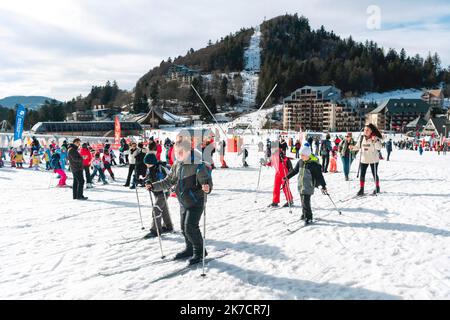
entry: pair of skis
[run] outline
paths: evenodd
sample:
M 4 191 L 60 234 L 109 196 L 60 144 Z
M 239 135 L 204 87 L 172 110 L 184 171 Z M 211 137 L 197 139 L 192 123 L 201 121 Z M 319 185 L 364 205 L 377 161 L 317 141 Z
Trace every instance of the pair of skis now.
M 125 268 L 110 270 L 107 272 L 99 272 L 98 274 L 99 276 L 108 277 L 122 274 L 130 272 L 134 272 L 138 271 L 143 268 L 151 266 L 170 263 L 181 266 L 169 271 L 158 277 L 149 282 L 154 283 L 159 281 L 168 279 L 188 273 L 189 271 L 196 270 L 201 266 L 201 263 L 190 265 L 182 264 L 187 262 L 184 260 L 173 260 L 174 256 L 173 257 L 162 260 L 158 260 L 154 261 L 144 264 Z M 230 254 L 227 248 L 223 250 L 220 250 L 213 256 L 205 258 L 205 265 L 211 261 L 222 258 Z
M 321 220 L 316 218 L 309 224 L 301 224 L 303 222 L 303 223 L 306 221 L 302 219 L 298 219 L 290 222 L 284 222 L 284 224 L 287 228 L 287 231 L 292 234 L 306 227 L 310 226 L 314 224 L 314 222 Z M 296 224 L 300 224 L 300 225 L 298 225 Z

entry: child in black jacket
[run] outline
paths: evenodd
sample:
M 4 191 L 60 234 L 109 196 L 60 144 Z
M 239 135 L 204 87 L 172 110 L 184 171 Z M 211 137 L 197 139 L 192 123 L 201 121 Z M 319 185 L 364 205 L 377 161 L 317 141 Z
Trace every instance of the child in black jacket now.
M 315 187 L 322 186 L 322 193 L 327 194 L 326 185 L 318 159 L 313 154 L 312 155 L 310 145 L 302 147 L 300 151 L 301 158 L 296 165 L 295 168 L 290 171 L 284 180 L 286 181 L 299 173 L 298 182 L 298 189 L 301 197 L 302 209 L 302 216 L 301 218 L 305 220 L 305 225 L 312 223 L 311 197 L 314 193 Z

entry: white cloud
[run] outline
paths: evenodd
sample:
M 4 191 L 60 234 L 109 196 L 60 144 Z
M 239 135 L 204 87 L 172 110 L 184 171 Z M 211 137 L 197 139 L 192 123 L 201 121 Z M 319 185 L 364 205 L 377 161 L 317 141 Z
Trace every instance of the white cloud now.
M 92 85 L 100 85 L 109 80 L 117 80 L 121 87 L 132 89 L 139 77 L 168 57 L 184 55 L 189 48 L 203 48 L 209 39 L 215 40 L 232 32 L 261 23 L 264 17 L 268 19 L 286 13 L 296 13 L 309 17 L 313 29 L 324 25 L 327 30 L 334 30 L 336 34 L 346 37 L 352 35 L 355 40 L 363 41 L 367 39 L 373 40 L 387 48 L 405 48 L 409 54 L 425 54 L 436 51 L 441 55 L 444 65 L 450 64 L 449 25 L 442 22 L 441 17 L 450 16 L 450 4 L 446 1 L 376 1 L 292 0 L 262 1 L 218 0 L 214 1 L 200 0 L 183 1 L 123 0 L 110 1 L 92 0 L 18 0 L 0 2 L 0 97 L 14 94 L 29 95 L 34 94 L 47 95 L 60 99 L 69 99 L 79 94 L 87 94 Z M 368 30 L 366 26 L 367 15 L 366 8 L 372 4 L 380 6 L 382 29 L 377 31 Z

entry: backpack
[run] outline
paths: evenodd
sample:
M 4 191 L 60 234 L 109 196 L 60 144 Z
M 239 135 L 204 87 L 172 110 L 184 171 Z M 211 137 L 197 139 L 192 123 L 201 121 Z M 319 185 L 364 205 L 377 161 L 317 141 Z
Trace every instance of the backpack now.
M 168 167 L 165 164 L 161 163 L 160 164 L 158 167 L 158 169 L 156 175 L 157 181 L 160 181 L 166 178 L 170 171 Z
M 326 142 L 329 140 L 324 140 L 321 145 L 320 150 L 321 156 L 325 156 L 329 155 L 330 150 L 331 152 L 331 148 L 330 145 Z

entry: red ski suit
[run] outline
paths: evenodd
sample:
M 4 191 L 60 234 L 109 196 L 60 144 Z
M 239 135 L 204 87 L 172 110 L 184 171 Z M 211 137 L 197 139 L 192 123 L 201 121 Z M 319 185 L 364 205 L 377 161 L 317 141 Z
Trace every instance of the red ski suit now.
M 293 197 L 289 187 L 289 180 L 283 186 L 283 178 L 286 177 L 292 166 L 290 161 L 288 157 L 283 157 L 283 159 L 280 159 L 279 152 L 275 152 L 271 157 L 271 161 L 266 165 L 274 167 L 275 171 L 275 176 L 273 194 L 273 199 L 272 203 L 277 204 L 280 202 L 280 189 L 282 188 L 286 198 L 286 202 L 293 202 Z

